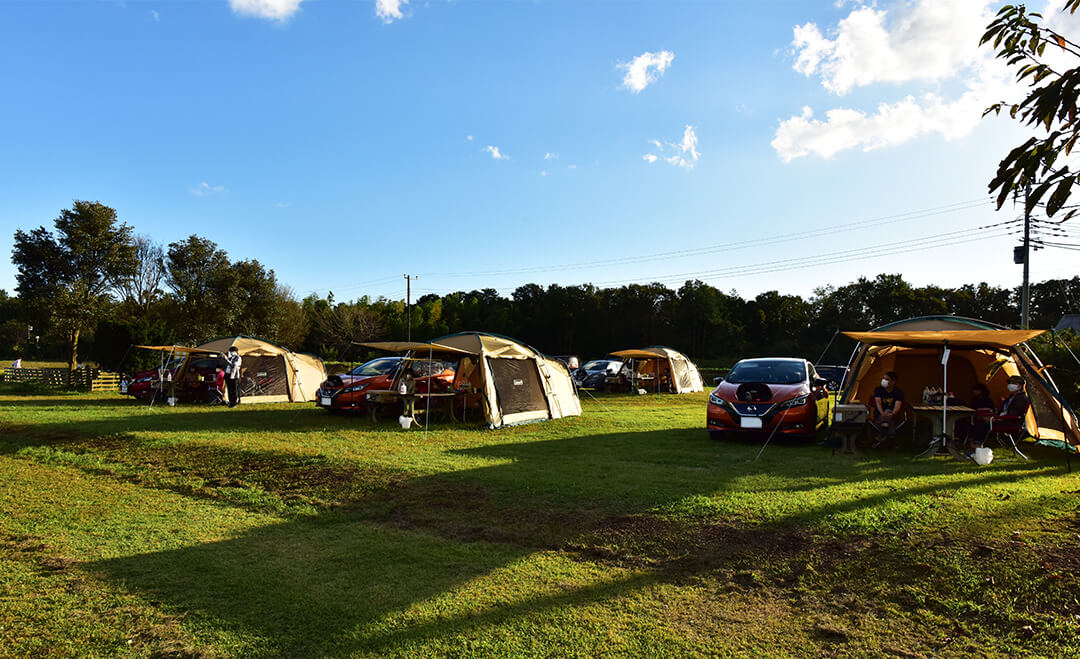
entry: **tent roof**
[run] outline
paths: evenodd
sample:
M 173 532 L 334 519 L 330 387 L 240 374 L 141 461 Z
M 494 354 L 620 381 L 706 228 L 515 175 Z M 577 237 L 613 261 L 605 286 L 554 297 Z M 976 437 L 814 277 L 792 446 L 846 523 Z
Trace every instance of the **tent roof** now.
M 1067 329 L 1071 329 L 1080 331 L 1080 314 L 1067 314 L 1062 317 L 1054 328 L 1055 331 L 1061 331 Z
M 217 351 L 213 351 L 177 345 L 151 346 L 141 345 L 136 345 L 133 347 L 151 350 L 166 352 L 171 352 L 179 354 L 195 353 L 204 354 L 213 354 Z
M 427 351 L 447 353 L 470 354 L 476 354 L 469 351 L 454 347 L 433 342 L 389 341 L 385 342 L 366 342 L 356 343 L 360 346 L 392 352 L 402 352 L 415 351 L 420 352 Z
M 668 355 L 663 351 L 655 349 L 627 349 L 610 353 L 611 356 L 627 359 L 647 359 L 668 358 Z
M 860 332 L 843 332 L 844 335 L 865 344 L 874 345 L 936 346 L 947 344 L 951 346 L 1008 348 L 1024 342 L 1043 334 L 1046 330 L 944 330 L 940 331 L 882 331 Z

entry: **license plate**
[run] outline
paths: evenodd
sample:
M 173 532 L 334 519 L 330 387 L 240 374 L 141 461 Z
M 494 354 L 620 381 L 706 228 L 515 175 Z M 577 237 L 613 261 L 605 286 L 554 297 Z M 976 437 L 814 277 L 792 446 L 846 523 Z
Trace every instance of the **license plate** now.
M 740 421 L 742 428 L 749 428 L 760 429 L 763 427 L 762 420 L 757 417 L 743 417 Z
M 843 422 L 844 418 L 843 413 L 837 412 L 834 418 L 836 422 Z
M 331 404 L 331 398 L 329 397 L 325 397 L 325 396 L 320 398 L 320 404 L 323 406 L 330 406 Z

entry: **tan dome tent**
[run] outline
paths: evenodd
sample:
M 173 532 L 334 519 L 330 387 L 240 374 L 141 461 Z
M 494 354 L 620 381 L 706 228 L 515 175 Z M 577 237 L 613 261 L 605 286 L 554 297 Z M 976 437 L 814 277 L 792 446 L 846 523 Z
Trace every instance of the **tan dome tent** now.
M 615 357 L 634 361 L 633 368 L 635 375 L 654 379 L 654 382 L 667 382 L 666 390 L 678 394 L 700 392 L 704 390 L 701 376 L 696 366 L 688 357 L 673 349 L 663 346 L 650 346 L 642 349 L 621 350 L 610 354 Z
M 434 346 L 445 346 L 468 354 L 461 356 L 454 382 L 455 389 L 459 389 L 467 383 L 475 390 L 483 393 L 482 409 L 489 427 L 496 428 L 508 425 L 581 415 L 581 405 L 567 368 L 558 360 L 546 357 L 533 349 L 510 338 L 481 332 L 464 332 L 435 339 L 431 342 Z
M 1076 417 L 1036 354 L 1025 342 L 1045 332 L 1045 330 L 1011 330 L 977 320 L 948 316 L 932 316 L 904 320 L 869 331 L 842 333 L 859 342 L 850 362 L 850 371 L 838 400 L 839 404 L 868 404 L 884 373 L 894 371 L 900 375 L 899 385 L 909 403 L 918 402 L 919 394 L 925 387 L 940 386 L 947 380 L 947 389 L 964 398 L 976 382 L 984 383 L 995 401 L 1006 397 L 1008 376 L 1018 375 L 1024 378 L 1030 405 L 1026 421 L 1027 433 L 1039 443 L 1075 452 L 1080 442 L 1080 432 Z M 942 365 L 945 346 L 950 350 L 946 368 Z
M 218 354 L 227 352 L 231 346 L 236 346 L 242 359 L 240 383 L 241 403 L 308 402 L 315 400 L 315 392 L 326 377 L 325 367 L 321 358 L 304 353 L 296 353 L 264 340 L 240 335 L 220 338 L 198 346 L 179 369 L 177 380 L 184 383 L 193 361 L 206 357 L 207 353 Z

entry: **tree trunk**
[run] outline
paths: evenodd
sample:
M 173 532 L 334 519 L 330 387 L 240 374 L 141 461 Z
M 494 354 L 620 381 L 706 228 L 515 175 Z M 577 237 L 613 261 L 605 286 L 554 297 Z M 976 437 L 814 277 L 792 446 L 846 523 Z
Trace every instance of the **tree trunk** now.
M 80 334 L 80 329 L 76 329 L 71 332 L 69 341 L 71 349 L 68 366 L 67 387 L 72 385 L 74 371 L 78 363 L 78 342 Z

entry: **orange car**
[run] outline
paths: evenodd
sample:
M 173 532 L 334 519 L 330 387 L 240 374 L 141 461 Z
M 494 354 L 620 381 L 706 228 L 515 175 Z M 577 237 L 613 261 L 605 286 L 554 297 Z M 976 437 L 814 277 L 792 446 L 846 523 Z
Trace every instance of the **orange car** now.
M 315 401 L 317 406 L 332 412 L 354 412 L 363 413 L 368 411 L 369 393 L 393 391 L 397 380 L 403 371 L 404 364 L 410 364 L 415 374 L 417 395 L 427 394 L 430 383 L 432 393 L 442 393 L 450 391 L 455 377 L 454 365 L 442 361 L 425 359 L 411 360 L 396 356 L 378 358 L 365 363 L 345 374 L 329 376 L 318 389 Z M 422 407 L 422 398 L 418 403 L 418 407 Z
M 805 437 L 809 437 L 828 423 L 830 401 L 827 389 L 827 380 L 819 377 L 811 363 L 804 359 L 786 358 L 759 358 L 739 361 L 710 394 L 707 412 L 707 429 L 713 437 L 720 438 L 726 433 L 775 433 Z

